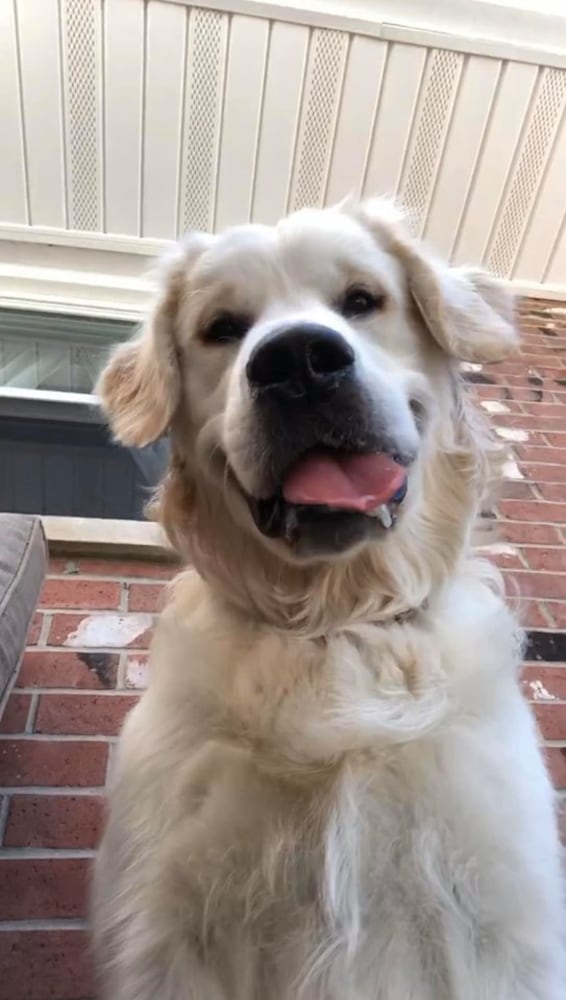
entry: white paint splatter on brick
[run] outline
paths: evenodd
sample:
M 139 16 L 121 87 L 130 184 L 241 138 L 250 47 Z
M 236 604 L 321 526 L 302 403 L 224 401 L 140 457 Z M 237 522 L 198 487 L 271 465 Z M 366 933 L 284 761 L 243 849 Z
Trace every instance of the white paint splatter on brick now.
M 479 372 L 483 370 L 483 365 L 478 363 L 462 362 L 460 367 L 462 371 L 467 372 Z
M 488 554 L 495 555 L 500 555 L 512 557 L 519 555 L 518 550 L 515 546 L 507 543 L 492 543 L 490 544 L 478 547 L 478 551 Z
M 106 647 L 117 648 L 128 646 L 153 626 L 153 619 L 150 614 L 134 613 L 123 615 L 112 613 L 104 613 L 90 616 L 82 620 L 75 631 L 69 634 L 65 642 L 65 646 L 78 647 Z
M 555 696 L 548 692 L 540 680 L 529 681 L 529 687 L 531 690 L 531 696 L 534 701 L 553 701 L 557 700 Z
M 489 400 L 485 401 L 482 401 L 480 405 L 490 414 L 505 414 L 511 412 L 510 408 L 506 405 L 498 401 L 494 400 Z
M 509 441 L 519 443 L 523 443 L 529 440 L 529 433 L 523 429 L 496 427 L 496 434 L 503 439 Z
M 519 467 L 514 459 L 508 458 L 503 465 L 503 477 L 509 480 L 522 480 L 525 478 Z
M 129 657 L 126 672 L 126 686 L 130 688 L 139 689 L 146 689 L 148 681 L 148 664 L 146 660 L 135 657 Z

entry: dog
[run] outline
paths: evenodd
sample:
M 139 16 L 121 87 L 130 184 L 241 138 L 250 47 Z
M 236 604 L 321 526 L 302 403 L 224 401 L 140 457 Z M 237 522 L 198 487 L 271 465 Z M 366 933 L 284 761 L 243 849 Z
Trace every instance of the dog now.
M 95 867 L 93 912 L 95 949 L 104 1000 L 565 1000 L 561 855 L 552 792 L 537 744 L 535 724 L 518 688 L 523 635 L 504 599 L 498 572 L 474 552 L 474 532 L 480 508 L 498 473 L 498 446 L 462 391 L 458 362 L 489 363 L 510 356 L 519 343 L 508 289 L 481 270 L 453 268 L 435 258 L 411 233 L 395 206 L 380 199 L 294 213 L 273 227 L 246 225 L 220 235 L 188 234 L 163 261 L 157 299 L 140 335 L 113 353 L 97 388 L 115 435 L 126 446 L 141 447 L 170 434 L 170 466 L 155 500 L 155 514 L 191 568 L 176 578 L 152 645 L 149 688 L 126 720 L 118 751 L 106 830 Z

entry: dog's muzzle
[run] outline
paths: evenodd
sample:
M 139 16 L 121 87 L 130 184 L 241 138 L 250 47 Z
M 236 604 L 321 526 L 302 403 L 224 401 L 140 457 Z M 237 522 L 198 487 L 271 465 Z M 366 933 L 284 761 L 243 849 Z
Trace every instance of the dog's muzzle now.
M 388 429 L 357 375 L 355 351 L 338 331 L 316 324 L 304 324 L 275 332 L 258 344 L 248 360 L 246 373 L 257 418 L 258 436 L 253 451 L 261 457 L 261 487 L 254 496 L 243 490 L 257 528 L 266 536 L 283 539 L 297 556 L 308 557 L 335 554 L 392 529 L 407 491 L 408 467 L 415 456 Z

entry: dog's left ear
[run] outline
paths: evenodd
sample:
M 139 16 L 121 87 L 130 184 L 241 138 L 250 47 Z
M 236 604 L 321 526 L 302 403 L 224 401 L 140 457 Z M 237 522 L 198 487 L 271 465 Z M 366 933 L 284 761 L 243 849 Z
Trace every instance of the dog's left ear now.
M 192 263 L 210 238 L 196 232 L 186 237 L 163 259 L 160 270 L 160 288 L 150 313 L 139 334 L 129 342 L 121 345 L 115 350 L 100 377 L 95 390 L 107 415 L 114 434 L 121 443 L 129 446 L 142 447 L 154 442 L 167 431 L 179 403 L 181 391 L 181 381 L 175 333 L 180 301 L 185 292 L 185 283 Z
M 515 353 L 519 346 L 513 297 L 503 283 L 480 269 L 452 267 L 434 258 L 423 244 L 411 237 L 402 222 L 400 213 L 389 203 L 376 200 L 360 206 L 361 215 L 385 249 L 392 253 L 400 260 L 406 272 L 409 291 L 427 328 L 442 349 L 451 356 L 462 361 L 486 363 L 500 361 Z

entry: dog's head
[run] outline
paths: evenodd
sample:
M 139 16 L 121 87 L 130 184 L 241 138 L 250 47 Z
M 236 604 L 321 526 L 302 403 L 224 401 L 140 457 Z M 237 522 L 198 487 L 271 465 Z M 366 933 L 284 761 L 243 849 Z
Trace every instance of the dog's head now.
M 469 519 L 478 497 L 471 488 L 478 464 L 467 420 L 463 414 L 453 359 L 481 362 L 500 360 L 517 346 L 512 304 L 503 287 L 482 272 L 453 269 L 435 260 L 407 234 L 395 210 L 385 201 L 370 202 L 325 210 L 303 210 L 272 227 L 244 226 L 219 236 L 189 235 L 163 265 L 161 292 L 140 337 L 115 351 L 98 388 L 117 437 L 127 445 L 143 446 L 170 431 L 174 464 L 163 495 L 164 518 L 171 535 L 202 563 L 221 563 L 235 579 L 251 561 L 290 566 L 314 566 L 343 564 L 371 551 L 374 566 L 384 561 L 376 552 L 387 546 L 387 562 L 395 568 L 394 538 L 405 552 L 441 547 L 450 526 Z M 461 490 L 461 510 L 453 498 Z

